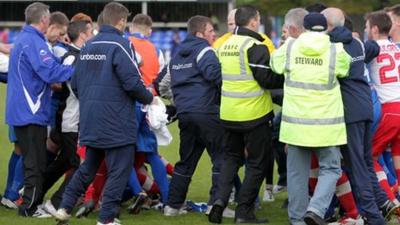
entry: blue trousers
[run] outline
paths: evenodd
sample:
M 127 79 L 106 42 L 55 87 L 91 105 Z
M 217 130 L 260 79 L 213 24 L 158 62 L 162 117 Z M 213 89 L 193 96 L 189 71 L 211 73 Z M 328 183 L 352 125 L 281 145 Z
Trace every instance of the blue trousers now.
M 345 164 L 353 190 L 354 196 L 357 204 L 361 209 L 361 214 L 366 217 L 371 224 L 386 224 L 380 212 L 378 206 L 383 205 L 388 198 L 385 193 L 380 187 L 373 167 L 371 141 L 372 140 L 371 133 L 371 122 L 365 121 L 346 124 L 348 144 L 341 149 Z
M 288 147 L 287 166 L 287 175 L 289 202 L 288 209 L 289 219 L 292 225 L 304 225 L 303 217 L 307 211 L 312 211 L 323 219 L 328 209 L 335 191 L 337 181 L 341 175 L 340 158 L 340 152 L 339 147 L 333 147 L 312 148 L 289 145 Z M 314 195 L 309 199 L 308 183 L 311 161 L 311 155 L 313 152 L 317 155 L 320 168 L 318 177 L 318 181 L 315 190 Z
M 98 221 L 102 223 L 107 223 L 112 222 L 119 212 L 120 203 L 129 178 L 130 173 L 132 169 L 134 155 L 135 145 L 125 145 L 127 146 L 105 149 L 98 149 L 87 147 L 86 156 L 86 160 L 80 166 L 73 176 L 70 182 L 66 188 L 63 197 L 60 207 L 65 209 L 69 212 L 71 212 L 77 200 L 86 190 L 89 185 L 93 180 L 100 165 L 103 159 L 105 160 L 107 169 L 107 180 L 105 184 L 103 195 L 103 203 L 100 212 Z

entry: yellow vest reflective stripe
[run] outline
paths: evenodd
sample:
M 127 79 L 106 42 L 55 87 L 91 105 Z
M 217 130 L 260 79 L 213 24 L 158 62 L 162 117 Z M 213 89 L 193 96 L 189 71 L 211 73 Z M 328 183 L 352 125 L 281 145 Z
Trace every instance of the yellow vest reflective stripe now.
M 272 101 L 269 91 L 262 89 L 254 78 L 248 62 L 247 51 L 254 43 L 262 44 L 255 39 L 250 37 L 237 35 L 232 35 L 217 51 L 221 63 L 223 83 L 222 84 L 220 116 L 222 120 L 231 121 L 248 121 L 260 118 L 268 113 L 272 111 Z
M 290 65 L 292 48 L 295 41 L 295 39 L 291 39 L 288 45 L 286 52 L 286 58 L 285 71 L 286 69 L 285 85 L 288 87 L 322 91 L 327 90 L 331 90 L 337 86 L 338 82 L 335 82 L 336 53 L 336 47 L 334 43 L 330 43 L 329 64 L 329 79 L 327 84 L 318 84 L 310 83 L 295 81 L 291 80 L 290 75 L 291 74 Z M 344 116 L 337 117 L 324 119 L 311 119 L 291 117 L 286 115 L 282 115 L 282 121 L 290 123 L 309 125 L 326 125 L 339 124 L 344 123 Z
M 317 84 L 309 83 L 294 81 L 290 79 L 290 59 L 289 61 L 291 55 L 292 47 L 295 41 L 295 39 L 291 39 L 289 43 L 288 44 L 286 55 L 287 60 L 286 61 L 285 69 L 287 72 L 287 76 L 285 77 L 285 81 L 286 85 L 292 87 L 305 89 L 320 90 L 330 90 L 334 88 L 337 84 L 337 82 L 334 82 L 335 74 L 334 75 L 335 70 L 336 58 L 336 47 L 334 43 L 331 43 L 330 47 L 329 64 L 329 80 L 327 84 Z
M 285 57 L 283 64 L 274 63 L 274 56 L 272 57 L 271 64 L 273 70 L 281 66 L 285 74 L 285 85 L 284 90 L 285 96 L 282 111 L 282 119 L 280 136 L 280 140 L 285 143 L 302 146 L 317 147 L 341 145 L 346 143 L 346 133 L 343 106 L 340 90 L 337 78 L 338 69 L 342 64 L 337 64 L 338 56 L 343 58 L 342 46 L 329 43 L 327 50 L 323 54 L 315 56 L 303 55 L 301 45 L 297 40 L 291 39 L 282 53 Z

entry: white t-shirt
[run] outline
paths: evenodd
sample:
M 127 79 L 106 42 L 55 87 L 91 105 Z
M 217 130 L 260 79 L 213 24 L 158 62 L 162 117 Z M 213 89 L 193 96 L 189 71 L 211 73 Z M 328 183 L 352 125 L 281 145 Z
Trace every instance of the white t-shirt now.
M 71 86 L 70 81 L 67 81 L 67 85 L 70 93 L 66 101 L 66 107 L 63 113 L 62 118 L 62 132 L 65 133 L 69 132 L 73 132 L 77 133 L 78 131 L 79 117 L 79 101 L 74 94 L 71 88 Z M 72 65 L 75 60 L 75 56 L 71 55 L 64 59 L 63 65 Z
M 5 73 L 9 72 L 8 71 L 9 63 L 9 57 L 6 55 L 2 53 L 0 53 L 0 72 Z
M 378 40 L 377 42 L 380 47 L 380 54 L 371 62 L 370 67 L 370 77 L 377 92 L 379 99 L 381 103 L 400 102 L 400 48 L 394 43 L 387 39 L 383 40 Z

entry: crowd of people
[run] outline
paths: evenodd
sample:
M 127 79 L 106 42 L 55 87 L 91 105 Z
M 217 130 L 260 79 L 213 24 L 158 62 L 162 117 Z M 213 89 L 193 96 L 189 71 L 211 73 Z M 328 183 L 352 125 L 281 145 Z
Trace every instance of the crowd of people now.
M 62 12 L 50 12 L 49 6 L 36 1 L 25 9 L 25 25 L 12 46 L 0 45 L 0 81 L 7 83 L 6 114 L 10 141 L 15 145 L 9 160 L 7 183 L 0 205 L 18 210 L 18 216 L 42 218 L 54 217 L 61 224 L 67 224 L 75 207 L 77 218 L 86 216 L 96 209 L 100 209 L 97 225 L 120 225 L 121 203 L 132 199 L 128 212 L 137 215 L 143 207 L 161 210 L 164 216 L 179 216 L 191 210 L 206 213 L 209 223 L 222 223 L 223 218 L 234 218 L 234 223 L 268 223 L 268 219 L 257 217 L 255 212 L 261 201 L 274 201 L 274 194 L 287 189 L 288 197 L 283 207 L 287 209 L 290 225 L 362 225 L 383 225 L 393 218 L 400 218 L 399 186 L 400 162 L 400 4 L 365 15 L 365 40 L 360 40 L 360 35 L 354 31 L 351 19 L 340 9 L 317 4 L 302 8 L 290 9 L 285 16 L 280 46 L 275 48 L 268 36 L 259 33 L 260 13 L 253 6 L 242 6 L 231 11 L 227 18 L 228 32 L 217 39 L 211 18 L 199 15 L 193 16 L 187 22 L 187 36 L 169 62 L 164 61 L 163 53 L 149 40 L 152 30 L 152 18 L 140 13 L 133 16 L 129 36 L 124 35 L 131 12 L 123 5 L 116 2 L 107 3 L 95 22 L 81 11 L 70 19 Z M 190 182 L 204 150 L 208 153 L 212 165 L 209 201 L 203 206 L 186 200 Z M 177 119 L 180 132 L 179 159 L 174 166 L 159 154 L 157 146 L 171 144 L 172 137 L 166 127 Z M 45 200 L 46 193 L 63 177 L 62 183 L 49 199 Z M 274 161 L 278 164 L 279 182 L 273 186 Z M 264 198 L 258 197 L 261 186 L 265 182 Z M 245 169 L 243 181 L 237 173 L 243 165 Z M 237 203 L 234 211 L 228 207 L 230 201 Z

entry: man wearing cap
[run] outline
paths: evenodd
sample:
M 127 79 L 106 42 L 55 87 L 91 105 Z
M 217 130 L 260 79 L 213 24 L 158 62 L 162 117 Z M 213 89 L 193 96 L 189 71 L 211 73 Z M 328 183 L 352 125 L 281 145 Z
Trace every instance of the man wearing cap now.
M 329 37 L 326 33 L 327 22 L 324 16 L 318 13 L 310 13 L 304 17 L 304 26 L 307 31 L 303 33 L 296 39 L 290 39 L 271 56 L 271 68 L 276 73 L 285 75 L 284 96 L 282 111 L 282 118 L 280 134 L 280 141 L 288 144 L 287 171 L 289 201 L 288 212 L 291 225 L 318 224 L 325 224 L 323 219 L 335 190 L 336 183 L 341 173 L 340 162 L 340 151 L 339 146 L 347 143 L 342 100 L 339 84 L 337 78 L 347 76 L 351 60 L 350 56 L 345 52 L 341 43 L 330 43 Z M 320 167 L 317 185 L 313 196 L 309 200 L 308 193 L 308 184 L 311 156 L 312 152 L 316 154 Z

